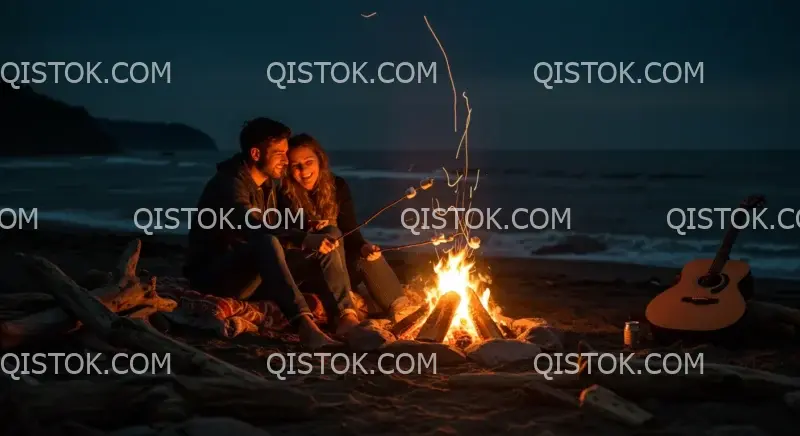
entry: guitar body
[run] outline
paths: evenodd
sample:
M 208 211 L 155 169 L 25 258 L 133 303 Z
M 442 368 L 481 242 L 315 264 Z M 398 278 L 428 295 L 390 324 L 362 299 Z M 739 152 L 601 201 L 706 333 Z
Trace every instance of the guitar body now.
M 749 265 L 743 261 L 728 260 L 717 274 L 708 274 L 714 259 L 699 259 L 686 264 L 682 270 L 678 283 L 655 297 L 647 306 L 645 315 L 652 328 L 654 335 L 674 339 L 707 338 L 714 337 L 713 333 L 723 333 L 732 329 L 742 318 L 746 311 L 746 301 L 752 293 L 752 278 Z

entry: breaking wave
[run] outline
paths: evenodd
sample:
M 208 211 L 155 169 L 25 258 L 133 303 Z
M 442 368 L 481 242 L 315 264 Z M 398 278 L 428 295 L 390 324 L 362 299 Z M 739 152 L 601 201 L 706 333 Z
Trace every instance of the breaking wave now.
M 650 237 L 641 235 L 601 234 L 584 234 L 571 232 L 543 231 L 538 233 L 478 233 L 482 240 L 480 255 L 491 257 L 536 258 L 593 261 L 600 261 L 679 268 L 693 259 L 714 257 L 720 241 Z M 742 242 L 735 247 L 734 257 L 748 262 L 755 275 L 763 277 L 800 279 L 800 246 L 791 244 L 753 243 Z M 38 216 L 39 221 L 57 222 L 98 229 L 139 232 L 132 218 L 122 220 L 117 213 L 79 210 L 60 210 L 48 212 L 39 211 Z M 424 233 L 415 237 L 407 229 L 395 228 L 366 228 L 361 231 L 367 239 L 378 245 L 386 247 L 424 241 L 432 235 Z M 157 233 L 187 234 L 188 228 L 169 230 L 158 230 Z M 431 251 L 431 246 L 415 249 L 419 251 Z
M 480 235 L 482 239 L 480 251 L 482 255 L 493 257 L 538 258 L 613 262 L 679 268 L 689 261 L 699 258 L 713 258 L 719 246 L 720 240 L 701 240 L 649 237 L 644 235 L 598 234 L 583 234 L 571 232 L 544 231 L 539 233 L 485 233 Z M 790 244 L 746 243 L 742 242 L 735 247 L 734 256 L 749 263 L 754 273 L 764 277 L 783 278 L 800 278 L 800 246 Z M 390 246 L 423 241 L 428 235 L 414 236 L 406 229 L 363 229 L 364 236 L 379 245 Z M 431 250 L 427 247 L 420 250 Z

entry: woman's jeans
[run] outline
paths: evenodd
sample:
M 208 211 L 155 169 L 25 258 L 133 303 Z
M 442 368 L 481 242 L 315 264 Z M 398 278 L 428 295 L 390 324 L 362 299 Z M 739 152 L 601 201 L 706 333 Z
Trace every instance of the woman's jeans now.
M 346 258 L 347 267 L 351 283 L 356 286 L 363 281 L 370 295 L 377 305 L 386 312 L 390 312 L 399 303 L 405 301 L 404 293 L 400 282 L 396 275 L 384 257 L 382 256 L 375 260 L 369 261 L 364 258 L 358 253 L 347 253 Z
M 360 252 L 346 251 L 342 240 L 340 244 L 335 251 L 339 256 L 342 262 L 347 268 L 349 283 L 354 287 L 363 282 L 369 294 L 378 306 L 387 313 L 391 311 L 398 305 L 406 301 L 401 283 L 383 255 L 374 261 L 369 261 L 362 257 Z M 318 231 L 327 234 L 333 239 L 338 239 L 343 234 L 336 226 L 328 226 Z

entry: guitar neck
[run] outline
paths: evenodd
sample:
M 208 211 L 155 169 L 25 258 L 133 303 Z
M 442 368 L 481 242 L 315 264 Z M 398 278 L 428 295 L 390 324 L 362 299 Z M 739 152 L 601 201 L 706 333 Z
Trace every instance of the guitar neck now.
M 739 233 L 739 229 L 735 227 L 730 227 L 726 233 L 709 270 L 709 274 L 717 274 L 721 272 L 725 264 L 728 260 L 733 246 Z

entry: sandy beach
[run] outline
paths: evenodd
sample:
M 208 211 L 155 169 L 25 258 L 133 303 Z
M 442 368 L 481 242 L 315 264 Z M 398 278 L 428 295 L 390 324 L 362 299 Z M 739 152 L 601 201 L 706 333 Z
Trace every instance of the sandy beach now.
M 795 416 L 780 396 L 766 399 L 735 387 L 720 393 L 723 398 L 706 398 L 693 401 L 668 399 L 649 394 L 647 385 L 633 393 L 639 406 L 656 416 L 649 425 L 635 429 L 532 395 L 522 387 L 485 389 L 453 386 L 448 381 L 455 374 L 495 371 L 522 373 L 531 369 L 530 360 L 492 368 L 467 360 L 460 363 L 439 364 L 437 374 L 353 375 L 324 374 L 306 378 L 300 389 L 310 394 L 319 405 L 311 420 L 286 423 L 250 422 L 272 434 L 488 434 L 552 435 L 609 434 L 789 434 Z M 597 350 L 615 352 L 622 350 L 622 328 L 626 320 L 643 320 L 644 307 L 651 298 L 667 287 L 677 270 L 632 265 L 513 259 L 479 259 L 477 268 L 492 275 L 492 296 L 508 318 L 542 318 L 563 333 L 564 351 L 576 351 L 579 341 L 586 341 Z M 136 235 L 107 233 L 102 231 L 57 228 L 52 230 L 5 232 L 0 235 L 0 256 L 6 266 L 13 264 L 8 258 L 17 252 L 45 256 L 71 277 L 82 277 L 88 270 L 113 271 L 117 256 Z M 665 350 L 680 352 L 703 353 L 705 362 L 728 363 L 795 376 L 800 376 L 800 348 L 794 338 L 755 338 L 744 339 L 740 349 L 733 350 L 701 345 L 688 348 L 677 344 Z M 188 330 L 172 329 L 169 335 L 244 369 L 258 373 L 266 371 L 265 361 L 269 354 L 297 350 L 297 344 L 245 334 L 232 339 L 212 337 Z M 182 259 L 181 238 L 142 236 L 141 274 L 159 277 L 179 276 Z M 800 282 L 757 279 L 757 299 L 800 307 Z M 388 259 L 404 282 L 432 275 L 431 256 L 396 252 Z M 34 348 L 48 352 L 71 349 L 79 340 L 63 337 L 35 344 Z M 5 416 L 3 421 L 10 430 L 26 418 Z M 7 293 L 14 284 L 0 282 Z M 118 421 L 119 428 L 136 424 Z M 6 405 L 14 400 L 5 396 Z

